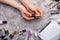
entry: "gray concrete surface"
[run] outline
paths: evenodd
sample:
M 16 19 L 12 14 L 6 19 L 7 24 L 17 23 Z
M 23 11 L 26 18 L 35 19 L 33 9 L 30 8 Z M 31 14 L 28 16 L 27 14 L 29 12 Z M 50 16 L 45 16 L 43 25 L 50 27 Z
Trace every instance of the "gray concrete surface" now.
M 19 30 L 27 28 L 30 28 L 38 32 L 43 28 L 45 27 L 45 26 L 49 21 L 49 15 L 50 15 L 48 11 L 48 8 L 46 7 L 45 6 L 46 1 L 45 3 L 44 0 L 30 0 L 31 3 L 38 6 L 38 7 L 42 8 L 43 13 L 43 17 L 40 19 L 38 19 L 30 21 L 24 20 L 23 17 L 22 17 L 20 12 L 16 9 L 12 7 L 5 4 L 0 3 L 0 20 L 7 20 L 8 22 L 7 27 L 10 32 L 15 29 L 15 30 Z M 0 26 L 1 28 L 3 25 Z M 37 38 L 37 40 L 38 40 L 38 39 Z

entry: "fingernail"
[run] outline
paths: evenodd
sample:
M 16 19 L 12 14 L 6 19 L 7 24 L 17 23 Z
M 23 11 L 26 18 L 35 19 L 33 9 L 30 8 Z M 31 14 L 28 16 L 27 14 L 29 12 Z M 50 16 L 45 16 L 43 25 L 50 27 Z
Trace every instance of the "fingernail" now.
M 42 16 L 40 15 L 34 15 L 37 16 Z

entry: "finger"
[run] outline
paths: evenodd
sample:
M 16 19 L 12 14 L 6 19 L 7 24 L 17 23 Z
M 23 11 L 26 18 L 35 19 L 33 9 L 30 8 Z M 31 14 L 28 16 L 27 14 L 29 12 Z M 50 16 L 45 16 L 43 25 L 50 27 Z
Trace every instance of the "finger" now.
M 26 16 L 23 12 L 22 14 L 23 18 L 25 18 L 27 20 L 33 20 L 35 18 L 31 17 Z
M 37 8 L 37 10 L 40 14 L 41 17 L 42 15 L 42 10 L 39 8 Z
M 28 16 L 32 16 L 32 14 L 26 11 L 25 14 Z
M 32 14 L 33 14 L 33 11 L 31 9 L 27 10 Z
M 33 14 L 33 11 L 29 8 L 27 8 L 27 11 L 32 14 Z
M 40 13 L 37 11 L 35 11 L 36 15 L 36 16 L 40 17 Z

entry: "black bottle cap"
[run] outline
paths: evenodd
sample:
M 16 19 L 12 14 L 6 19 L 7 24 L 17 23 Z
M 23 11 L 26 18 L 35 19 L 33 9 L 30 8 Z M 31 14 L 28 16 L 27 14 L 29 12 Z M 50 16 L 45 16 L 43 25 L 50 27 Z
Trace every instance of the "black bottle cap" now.
M 36 15 L 35 17 L 36 14 L 32 14 L 32 17 L 36 18 Z
M 54 0 L 57 2 L 59 2 L 59 0 Z
M 2 35 L 1 34 L 0 38 L 3 39 L 6 37 Z
M 7 30 L 5 30 L 5 34 L 8 35 L 9 33 L 9 31 Z
M 15 36 L 11 34 L 9 36 L 11 39 Z
M 3 24 L 7 24 L 7 21 L 3 21 Z
M 60 9 L 60 3 L 58 6 L 57 4 L 57 9 Z
M 55 14 L 59 14 L 59 12 L 55 12 L 57 13 L 51 13 L 51 15 Z
M 5 40 L 9 40 L 6 38 L 2 39 Z
M 16 31 L 12 31 L 14 32 L 8 36 L 12 39 L 16 33 Z
M 35 18 L 36 17 L 35 14 L 31 14 L 33 15 L 31 16 Z
M 23 30 L 22 31 L 22 32 L 26 32 L 26 29 L 25 29 Z

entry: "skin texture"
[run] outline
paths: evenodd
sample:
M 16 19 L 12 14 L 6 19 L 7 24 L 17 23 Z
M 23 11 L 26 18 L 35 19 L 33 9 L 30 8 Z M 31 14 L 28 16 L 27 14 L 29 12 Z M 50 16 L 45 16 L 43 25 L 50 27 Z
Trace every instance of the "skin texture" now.
M 0 3 L 4 3 L 9 5 L 13 7 L 18 9 L 21 13 L 22 17 L 27 20 L 33 20 L 34 18 L 35 17 L 31 17 L 33 12 L 37 13 L 35 14 L 38 15 L 39 18 L 40 16 L 41 18 L 42 14 L 41 10 L 37 7 L 31 4 L 28 0 L 21 0 L 21 3 L 24 5 L 22 5 L 18 3 L 14 0 L 0 0 Z M 27 1 L 27 4 L 26 2 Z M 30 5 L 30 6 L 29 7 L 29 5 Z

